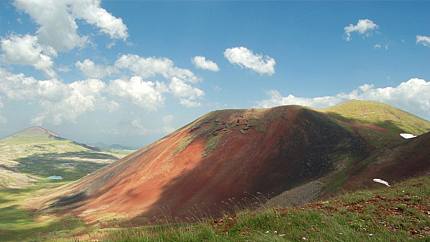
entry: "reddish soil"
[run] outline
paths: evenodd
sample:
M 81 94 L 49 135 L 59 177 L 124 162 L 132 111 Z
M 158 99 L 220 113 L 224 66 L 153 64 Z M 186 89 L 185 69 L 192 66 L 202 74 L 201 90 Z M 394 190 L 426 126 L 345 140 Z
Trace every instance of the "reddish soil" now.
M 353 152 L 363 152 L 361 140 L 323 114 L 296 106 L 284 106 L 271 109 L 257 110 L 228 110 L 212 112 L 153 144 L 53 194 L 49 199 L 51 206 L 63 208 L 84 218 L 89 222 L 98 220 L 99 216 L 113 214 L 133 218 L 137 221 L 151 219 L 176 218 L 184 220 L 209 216 L 219 216 L 234 209 L 252 206 L 263 198 L 270 198 L 288 189 L 324 175 L 333 170 L 336 156 Z

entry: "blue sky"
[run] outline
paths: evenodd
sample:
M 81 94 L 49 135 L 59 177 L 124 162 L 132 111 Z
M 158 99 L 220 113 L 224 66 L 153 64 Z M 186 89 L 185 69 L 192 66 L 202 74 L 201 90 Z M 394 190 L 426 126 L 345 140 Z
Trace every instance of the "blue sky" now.
M 116 1 L 64 0 L 60 1 L 42 0 L 32 2 L 18 1 L 0 1 L 0 75 L 1 125 L 0 132 L 3 136 L 32 125 L 43 125 L 69 138 L 88 143 L 100 142 L 142 146 L 214 109 L 233 108 L 266 107 L 288 104 L 299 104 L 320 108 L 353 98 L 382 101 L 414 113 L 424 118 L 430 119 L 430 40 L 430 2 L 422 1 L 410 2 L 359 2 L 219 1 Z M 203 69 L 191 61 L 196 56 L 202 56 L 216 64 L 218 71 Z M 159 64 L 171 63 L 169 68 L 160 69 Z M 91 63 L 100 69 L 90 68 Z M 87 72 L 81 70 L 87 66 Z

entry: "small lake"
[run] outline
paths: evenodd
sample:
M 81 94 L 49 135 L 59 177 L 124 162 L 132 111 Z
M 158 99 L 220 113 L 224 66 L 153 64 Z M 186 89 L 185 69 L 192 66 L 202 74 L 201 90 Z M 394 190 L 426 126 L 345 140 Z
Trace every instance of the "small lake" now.
M 48 179 L 53 180 L 61 180 L 64 178 L 62 176 L 58 176 L 54 175 L 55 176 L 49 176 Z

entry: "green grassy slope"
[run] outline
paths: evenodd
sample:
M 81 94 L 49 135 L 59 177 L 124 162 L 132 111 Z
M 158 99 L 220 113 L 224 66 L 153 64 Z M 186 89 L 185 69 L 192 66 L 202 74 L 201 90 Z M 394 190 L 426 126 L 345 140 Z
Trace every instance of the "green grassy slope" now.
M 62 138 L 51 132 L 40 127 L 33 127 L 17 133 L 4 139 L 0 140 L 0 188 L 22 188 L 32 184 L 36 181 L 51 176 L 62 176 L 64 181 L 68 181 L 75 180 L 99 168 L 116 160 L 125 154 L 98 151 L 87 146 Z
M 77 218 L 69 216 L 62 217 L 54 216 L 40 212 L 31 211 L 23 207 L 23 203 L 37 194 L 41 191 L 47 192 L 54 187 L 61 185 L 61 183 L 39 183 L 37 185 L 24 189 L 0 189 L 0 241 L 43 241 L 43 239 L 39 238 L 40 234 L 48 233 L 52 233 L 55 231 L 67 231 L 67 233 L 71 233 L 74 228 L 84 228 L 84 223 Z M 40 190 L 43 188 L 48 190 Z
M 399 133 L 402 132 L 419 135 L 430 131 L 430 122 L 412 114 L 393 107 L 389 105 L 371 101 L 353 100 L 325 109 L 324 111 L 333 115 L 339 115 L 346 119 L 374 124 L 387 129 L 393 132 Z
M 0 192 L 0 238 L 5 241 L 161 241 L 301 241 L 428 241 L 430 237 L 430 176 L 416 177 L 388 188 L 382 186 L 378 189 L 361 191 L 345 194 L 329 200 L 312 203 L 299 207 L 276 209 L 263 208 L 258 211 L 243 211 L 233 215 L 227 215 L 220 219 L 208 219 L 197 223 L 183 224 L 169 224 L 133 227 L 125 227 L 113 221 L 102 225 L 84 225 L 78 218 L 57 216 L 24 210 L 20 205 L 21 201 L 34 194 L 29 190 L 11 190 Z
M 326 113 L 342 125 L 352 130 L 361 136 L 371 145 L 376 148 L 381 148 L 396 145 L 402 142 L 403 138 L 400 137 L 400 133 L 408 133 L 416 135 L 420 135 L 430 131 L 430 122 L 414 115 L 386 104 L 371 101 L 355 100 L 351 100 L 326 109 L 320 110 Z

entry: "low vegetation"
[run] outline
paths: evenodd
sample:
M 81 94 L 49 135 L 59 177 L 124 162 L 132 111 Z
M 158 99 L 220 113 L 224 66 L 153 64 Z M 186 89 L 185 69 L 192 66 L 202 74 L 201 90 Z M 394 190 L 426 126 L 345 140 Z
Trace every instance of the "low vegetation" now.
M 218 134 L 216 135 L 211 135 L 207 140 L 205 147 L 204 156 L 208 156 L 216 147 L 222 136 L 222 134 Z
M 366 190 L 345 194 L 329 200 L 311 203 L 301 207 L 281 208 L 263 208 L 257 211 L 245 211 L 215 219 L 208 219 L 193 223 L 168 223 L 161 225 L 150 225 L 138 227 L 121 227 L 116 223 L 88 226 L 78 219 L 70 216 L 60 217 L 39 212 L 28 211 L 21 207 L 20 203 L 35 191 L 28 190 L 9 190 L 0 192 L 0 238 L 4 241 L 401 241 L 416 240 L 427 241 L 430 237 L 430 177 L 426 176 L 409 180 L 395 185 L 374 190 Z M 43 184 L 42 188 L 53 184 Z
M 371 191 L 362 191 L 343 195 L 335 199 L 313 203 L 300 207 L 294 208 L 272 209 L 267 208 L 256 212 L 240 212 L 236 215 L 224 217 L 220 219 L 205 221 L 195 224 L 145 227 L 102 232 L 104 240 L 109 241 L 258 241 L 393 241 L 420 240 L 425 241 L 430 238 L 430 177 L 423 177 L 408 181 L 390 188 L 383 188 Z
M 332 115 L 343 117 L 345 119 L 351 121 L 353 120 L 376 125 L 384 128 L 391 132 L 394 132 L 397 136 L 402 132 L 410 133 L 415 135 L 419 135 L 428 132 L 430 129 L 430 122 L 416 116 L 383 103 L 359 100 L 353 100 L 325 109 L 324 111 Z

